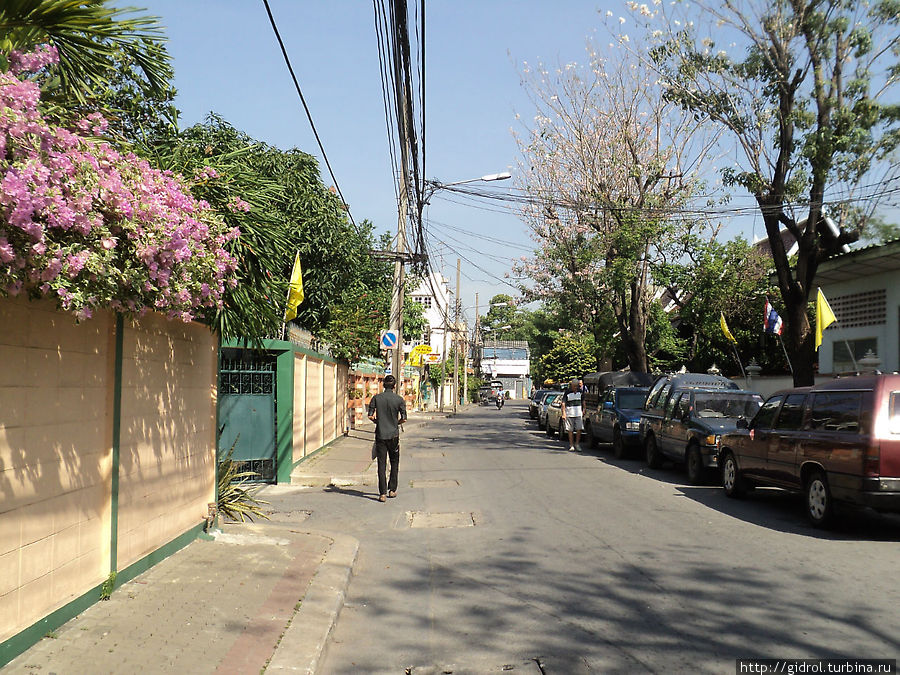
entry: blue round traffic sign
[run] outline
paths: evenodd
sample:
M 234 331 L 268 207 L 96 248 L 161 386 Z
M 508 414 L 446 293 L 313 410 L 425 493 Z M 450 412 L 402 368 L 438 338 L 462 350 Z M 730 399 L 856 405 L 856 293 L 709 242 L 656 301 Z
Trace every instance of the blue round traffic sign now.
M 380 344 L 382 349 L 392 349 L 396 347 L 398 340 L 397 332 L 388 330 L 382 332 L 380 340 Z

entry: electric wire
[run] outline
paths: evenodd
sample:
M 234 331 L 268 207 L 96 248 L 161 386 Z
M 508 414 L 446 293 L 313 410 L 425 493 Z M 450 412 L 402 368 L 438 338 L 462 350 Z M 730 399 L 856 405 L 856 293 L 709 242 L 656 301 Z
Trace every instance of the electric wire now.
M 269 4 L 268 0 L 263 1 L 270 23 L 279 45 L 286 65 L 309 122 L 312 131 L 323 157 L 325 163 L 340 199 L 351 223 L 358 230 L 360 230 L 353 218 L 349 204 L 345 199 L 330 162 L 306 101 L 292 65 Z

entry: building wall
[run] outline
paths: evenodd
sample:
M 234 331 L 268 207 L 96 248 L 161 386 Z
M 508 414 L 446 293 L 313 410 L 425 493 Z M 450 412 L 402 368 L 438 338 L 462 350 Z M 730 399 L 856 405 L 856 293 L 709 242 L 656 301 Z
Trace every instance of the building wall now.
M 113 533 L 113 423 L 115 399 L 115 316 L 104 313 L 80 324 L 50 303 L 3 297 L 0 301 L 0 497 L 0 643 L 6 642 L 58 608 L 66 606 L 103 582 L 110 572 L 112 540 L 117 537 L 118 571 L 142 555 L 158 549 L 203 520 L 214 492 L 216 340 L 206 327 L 148 316 L 124 330 L 124 351 L 118 508 L 119 526 Z
M 881 358 L 880 370 L 887 372 L 900 371 L 900 270 L 874 275 L 861 277 L 836 284 L 822 285 L 822 292 L 830 302 L 834 299 L 847 295 L 882 289 L 886 290 L 886 297 L 884 323 L 850 327 L 840 327 L 834 324 L 823 333 L 823 342 L 819 350 L 819 373 L 832 373 L 834 360 L 834 344 L 845 339 L 852 340 L 864 338 L 875 338 L 877 342 L 877 356 Z

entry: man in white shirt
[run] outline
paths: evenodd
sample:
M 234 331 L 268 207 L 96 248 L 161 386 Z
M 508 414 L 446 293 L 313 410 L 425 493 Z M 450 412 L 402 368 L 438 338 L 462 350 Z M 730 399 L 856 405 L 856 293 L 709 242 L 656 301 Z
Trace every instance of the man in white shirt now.
M 583 429 L 583 414 L 582 399 L 583 395 L 578 379 L 573 379 L 570 383 L 568 392 L 563 395 L 561 406 L 561 415 L 564 420 L 570 443 L 569 451 L 581 451 L 580 440 Z

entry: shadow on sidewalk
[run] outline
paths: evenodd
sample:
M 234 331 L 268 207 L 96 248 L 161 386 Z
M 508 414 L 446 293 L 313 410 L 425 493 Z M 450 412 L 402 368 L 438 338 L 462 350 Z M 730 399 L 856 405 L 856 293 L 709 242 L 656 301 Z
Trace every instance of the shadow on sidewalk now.
M 378 501 L 378 495 L 376 494 L 364 492 L 358 489 L 346 488 L 333 485 L 325 487 L 324 492 L 331 493 L 335 493 L 347 496 L 362 498 L 374 501 Z

